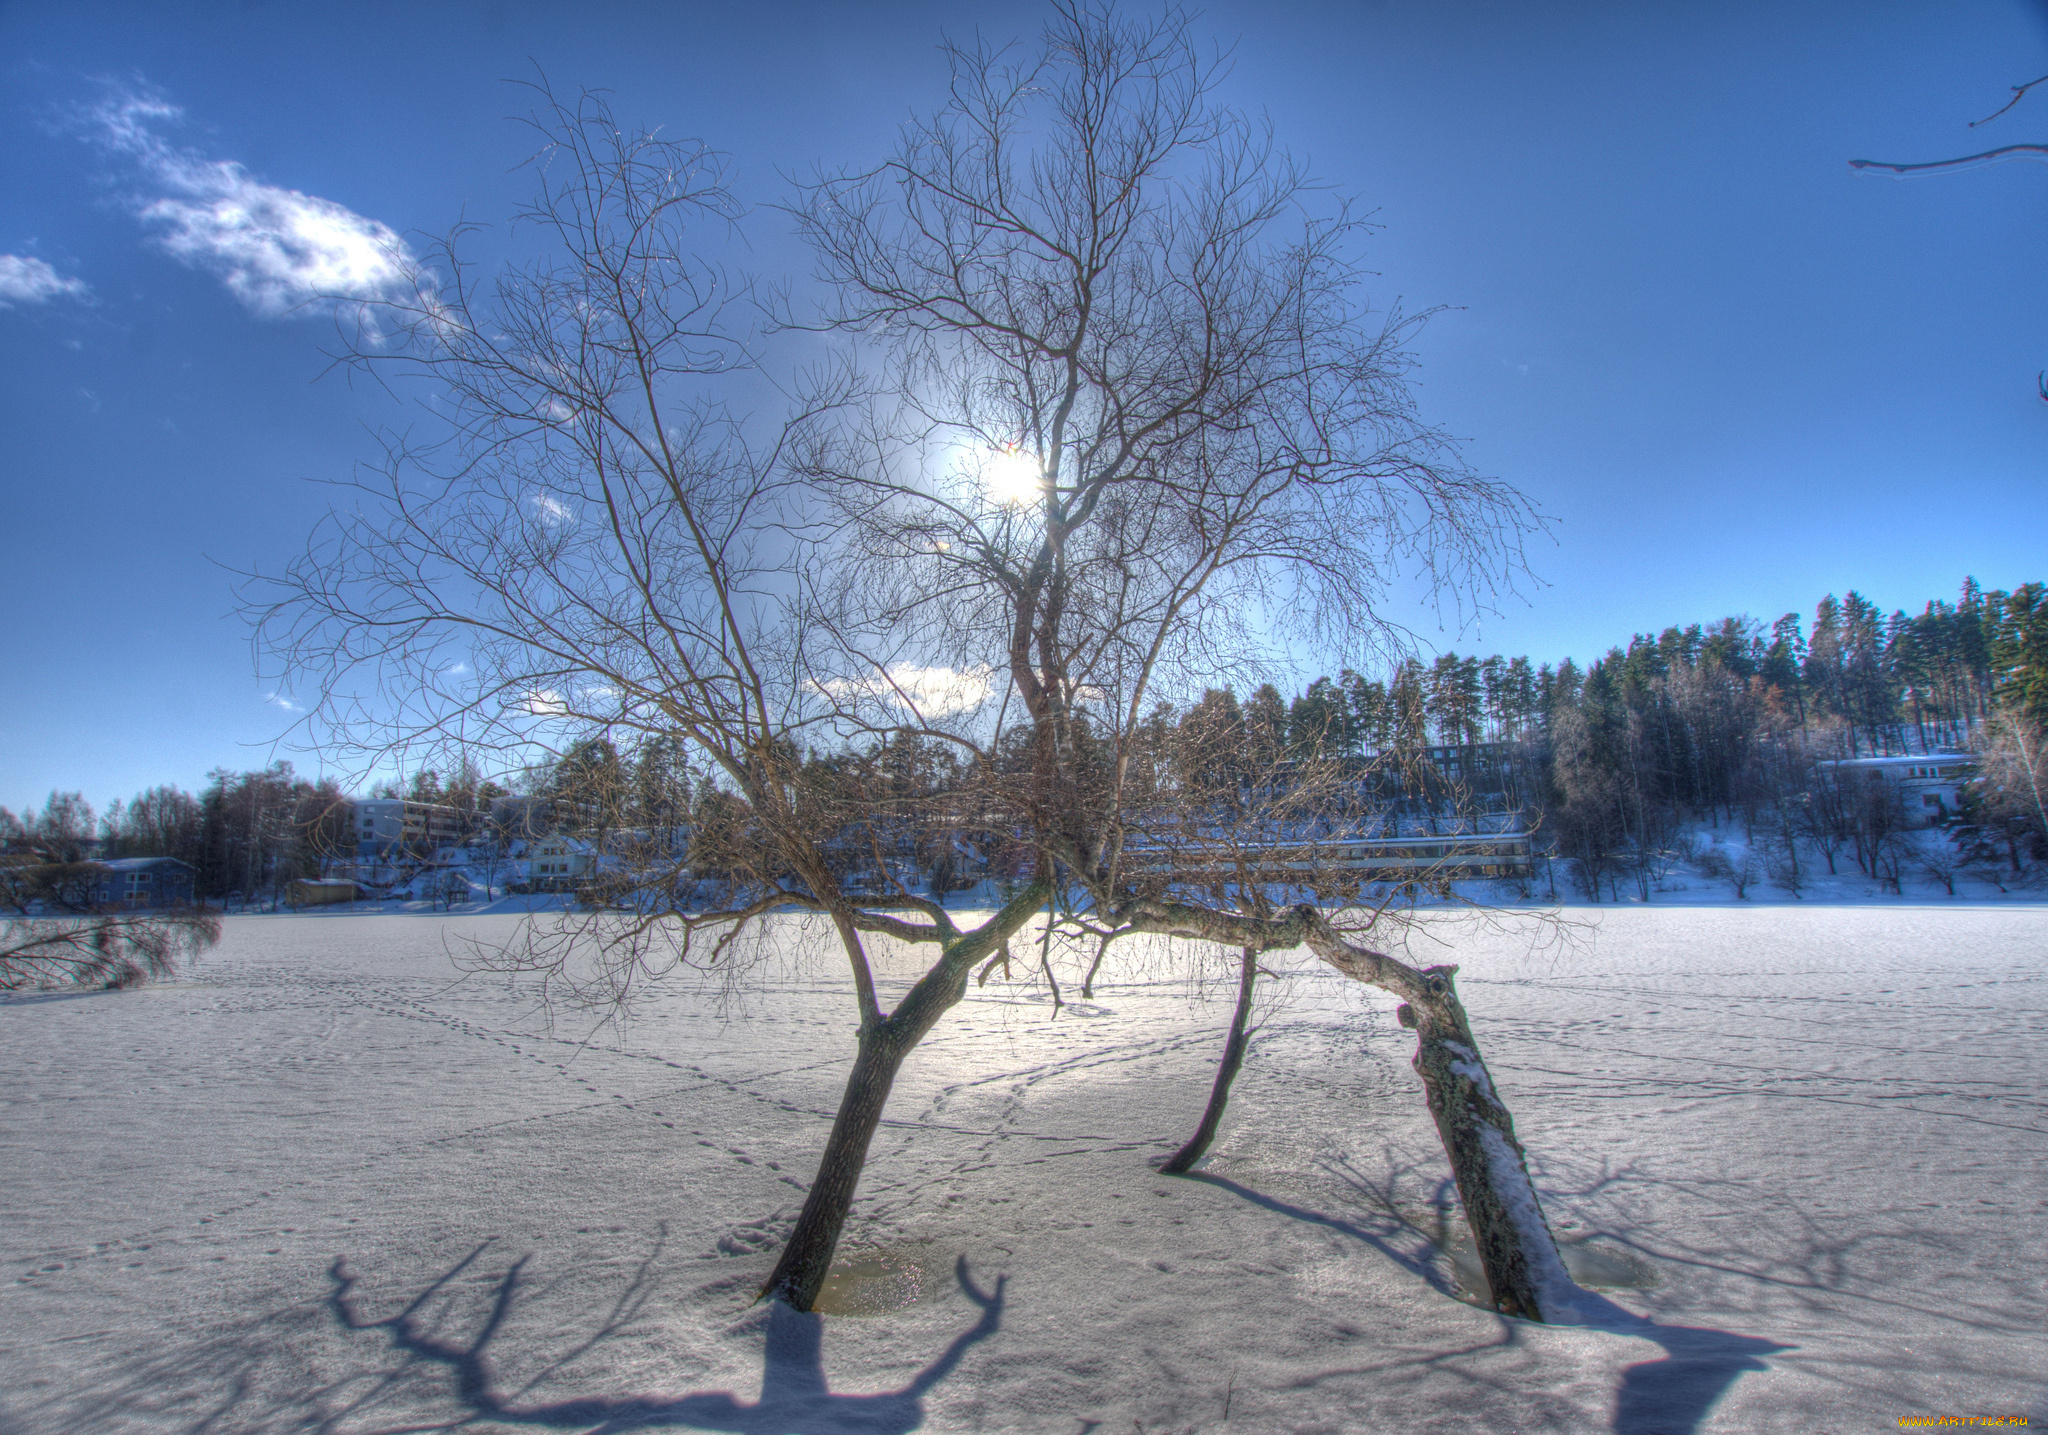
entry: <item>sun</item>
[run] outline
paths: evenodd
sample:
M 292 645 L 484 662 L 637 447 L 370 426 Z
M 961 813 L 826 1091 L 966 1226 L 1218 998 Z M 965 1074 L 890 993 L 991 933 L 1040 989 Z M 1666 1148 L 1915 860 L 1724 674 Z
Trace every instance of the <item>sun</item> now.
M 1001 505 L 1022 507 L 1037 502 L 1045 493 L 1040 461 L 1020 447 L 1013 446 L 986 454 L 981 462 L 981 480 L 990 498 Z

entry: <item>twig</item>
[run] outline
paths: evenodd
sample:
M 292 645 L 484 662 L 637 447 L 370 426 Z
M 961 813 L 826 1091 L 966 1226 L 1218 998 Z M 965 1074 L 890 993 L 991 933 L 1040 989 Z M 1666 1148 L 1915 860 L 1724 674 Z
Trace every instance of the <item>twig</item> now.
M 2036 80 L 2012 87 L 2012 98 L 1998 110 L 1981 120 L 1972 122 L 1969 127 L 1976 128 L 1986 124 L 2012 109 L 2031 88 L 2048 81 L 2048 74 Z

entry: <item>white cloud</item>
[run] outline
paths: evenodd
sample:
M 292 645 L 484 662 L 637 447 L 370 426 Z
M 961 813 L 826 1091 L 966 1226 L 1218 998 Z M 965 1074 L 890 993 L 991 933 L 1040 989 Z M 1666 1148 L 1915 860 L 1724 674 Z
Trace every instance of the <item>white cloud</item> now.
M 163 140 L 157 127 L 182 119 L 182 111 L 154 94 L 117 93 L 89 113 L 98 140 L 135 162 L 149 191 L 135 198 L 136 214 L 156 231 L 157 243 L 180 261 L 215 274 L 252 312 L 269 319 L 316 311 L 323 305 L 408 297 L 413 291 L 416 261 L 396 231 L 330 200 L 259 182 L 237 161 L 209 159 Z
M 304 708 L 295 704 L 282 694 L 275 692 L 265 694 L 265 700 L 287 712 L 300 713 L 305 712 Z
M 829 696 L 842 700 L 864 700 L 914 708 L 926 717 L 936 718 L 975 710 L 988 701 L 992 692 L 990 669 L 958 670 L 942 666 L 899 664 L 868 678 L 827 680 L 818 687 Z
M 576 513 L 569 505 L 544 493 L 533 493 L 528 498 L 529 505 L 545 524 L 555 526 L 573 521 Z
M 83 297 L 90 288 L 82 279 L 61 277 L 47 262 L 33 257 L 0 253 L 0 308 L 12 307 L 15 303 L 41 304 L 59 297 Z
M 989 699 L 992 690 L 989 669 L 960 671 L 949 668 L 900 665 L 888 671 L 892 684 L 921 709 L 931 715 L 944 715 L 978 708 Z
M 568 706 L 561 694 L 552 690 L 541 689 L 528 692 L 520 701 L 519 706 L 529 714 L 537 716 L 562 716 L 567 714 Z

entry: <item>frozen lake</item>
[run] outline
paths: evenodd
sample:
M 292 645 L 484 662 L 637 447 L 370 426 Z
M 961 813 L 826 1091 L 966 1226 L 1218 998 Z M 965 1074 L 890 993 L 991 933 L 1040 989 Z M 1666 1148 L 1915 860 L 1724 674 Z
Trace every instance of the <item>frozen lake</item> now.
M 701 1429 L 785 1431 L 1843 1431 L 1894 1428 L 1902 1414 L 2047 1415 L 2048 1182 L 2043 1058 L 2048 909 L 2030 905 L 1580 908 L 1598 932 L 1565 946 L 1443 921 L 1421 959 L 1461 962 L 1461 988 L 1560 1235 L 1652 1284 L 1613 1291 L 1614 1329 L 1532 1328 L 1461 1303 L 1437 1243 L 1448 1180 L 1389 1000 L 1299 961 L 1266 987 L 1262 1027 L 1205 1177 L 1162 1180 L 1146 1166 L 1192 1130 L 1229 1012 L 1220 961 L 1206 990 L 1164 960 L 1113 958 L 1096 1000 L 1054 1015 L 1042 990 L 993 980 L 947 1017 L 906 1066 L 863 1183 L 846 1251 L 894 1313 L 783 1318 L 749 1305 L 812 1170 L 853 1046 L 849 983 L 795 926 L 736 998 L 683 988 L 648 999 L 622 1028 L 537 1002 L 533 983 L 458 972 L 449 938 L 509 939 L 514 917 L 242 917 L 186 978 L 150 989 L 0 1003 L 0 1433 Z

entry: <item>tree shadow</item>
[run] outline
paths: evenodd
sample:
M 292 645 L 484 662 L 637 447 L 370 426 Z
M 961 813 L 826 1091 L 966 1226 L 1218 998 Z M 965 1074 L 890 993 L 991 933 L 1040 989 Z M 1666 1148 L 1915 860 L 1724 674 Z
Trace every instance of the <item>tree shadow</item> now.
M 481 1418 L 507 1425 L 583 1431 L 590 1435 L 663 1427 L 681 1427 L 756 1435 L 903 1435 L 924 1423 L 923 1396 L 952 1372 L 968 1349 L 999 1330 L 1007 1276 L 998 1276 L 987 1293 L 975 1285 L 964 1254 L 955 1263 L 955 1277 L 963 1294 L 981 1310 L 981 1317 L 900 1390 L 870 1395 L 836 1395 L 827 1385 L 822 1358 L 823 1318 L 771 1300 L 767 1309 L 762 1387 L 759 1401 L 746 1404 L 724 1390 L 671 1397 L 590 1397 L 528 1403 L 502 1389 L 490 1363 L 489 1348 L 513 1309 L 526 1259 L 518 1260 L 495 1281 L 488 1314 L 472 1336 L 449 1340 L 435 1331 L 429 1310 L 490 1246 L 486 1241 L 431 1283 L 398 1313 L 377 1321 L 359 1315 L 352 1297 L 356 1279 L 338 1259 L 328 1273 L 335 1286 L 326 1303 L 337 1321 L 350 1332 L 383 1331 L 408 1360 L 445 1368 L 455 1379 L 455 1396 L 468 1413 L 450 1428 Z M 578 1351 L 603 1339 L 617 1321 L 615 1317 Z M 410 1425 L 413 1430 L 443 1427 Z
M 1399 1216 L 1380 1222 L 1384 1230 L 1373 1230 L 1355 1221 L 1306 1208 L 1256 1190 L 1230 1178 L 1198 1169 L 1181 1178 L 1209 1185 L 1228 1192 L 1249 1203 L 1300 1222 L 1324 1227 L 1358 1240 L 1449 1297 L 1454 1290 L 1433 1261 L 1418 1250 L 1404 1250 L 1393 1238 L 1403 1231 L 1417 1232 L 1416 1226 Z
M 1615 1435 L 1694 1435 L 1712 1408 L 1742 1374 L 1770 1369 L 1763 1357 L 1795 1347 L 1721 1330 L 1667 1325 L 1633 1313 L 1596 1292 L 1581 1288 L 1575 1301 L 1582 1326 L 1651 1341 L 1665 1350 L 1662 1359 L 1634 1363 L 1622 1372 L 1611 1427 Z M 1454 1293 L 1432 1256 L 1402 1247 L 1394 1238 L 1404 1231 L 1437 1248 L 1443 1241 L 1444 1193 L 1438 1190 L 1439 1230 L 1433 1236 L 1398 1211 L 1390 1192 L 1379 1191 L 1357 1173 L 1346 1171 L 1343 1178 L 1371 1199 L 1388 1229 L 1374 1231 L 1356 1222 L 1298 1206 L 1244 1186 L 1228 1178 L 1198 1171 L 1186 1178 L 1215 1186 L 1274 1213 L 1345 1234 L 1366 1244 L 1447 1295 Z M 1521 1324 L 1513 1318 L 1495 1315 L 1506 1327 Z
M 1664 1348 L 1664 1358 L 1632 1364 L 1622 1372 L 1611 1429 L 1618 1435 L 1693 1435 L 1716 1403 L 1744 1373 L 1768 1371 L 1765 1356 L 1796 1347 L 1716 1329 L 1665 1325 L 1630 1312 L 1595 1292 L 1581 1290 L 1577 1306 L 1589 1327 L 1649 1340 Z

